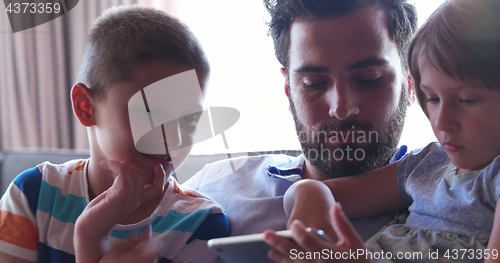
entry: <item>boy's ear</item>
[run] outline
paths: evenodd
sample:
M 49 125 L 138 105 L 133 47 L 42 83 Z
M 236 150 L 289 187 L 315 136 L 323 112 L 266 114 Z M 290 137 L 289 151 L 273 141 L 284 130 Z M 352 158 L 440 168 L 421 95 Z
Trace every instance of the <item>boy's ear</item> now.
M 285 68 L 281 68 L 280 71 L 283 76 L 285 80 L 285 86 L 284 84 L 285 93 L 288 98 L 290 98 L 290 93 L 289 95 L 290 90 L 289 85 L 288 73 L 287 73 Z M 291 112 L 291 104 L 289 107 L 289 111 Z
M 93 99 L 91 92 L 85 85 L 81 83 L 76 83 L 73 87 L 71 91 L 71 97 L 73 110 L 75 115 L 83 126 L 89 127 L 95 125 L 95 121 L 93 113 L 94 111 L 92 103 Z

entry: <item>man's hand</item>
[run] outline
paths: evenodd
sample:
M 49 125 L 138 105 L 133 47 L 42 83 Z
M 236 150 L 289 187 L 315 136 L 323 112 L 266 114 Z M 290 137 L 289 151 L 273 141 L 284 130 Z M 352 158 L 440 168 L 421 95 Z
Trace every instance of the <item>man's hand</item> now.
M 343 212 L 339 203 L 335 203 L 330 211 L 330 216 L 335 228 L 336 234 L 333 238 L 339 237 L 339 241 L 335 243 L 326 241 L 312 232 L 314 231 L 309 231 L 303 223 L 298 220 L 293 221 L 290 225 L 295 243 L 285 238 L 278 236 L 272 230 L 266 230 L 264 239 L 273 249 L 269 251 L 268 255 L 270 259 L 276 262 L 284 263 L 293 262 L 297 263 L 302 262 L 331 262 L 335 260 L 335 255 L 337 252 L 348 256 L 350 251 L 355 251 L 358 249 L 365 249 L 362 239 L 358 235 L 348 219 Z M 349 258 L 344 261 L 355 262 L 364 262 L 362 263 L 372 262 L 371 260 L 364 258 L 355 259 Z M 314 259 L 307 259 L 307 255 L 314 256 L 314 252 L 319 252 L 321 257 Z M 328 256 L 322 255 L 325 248 Z
M 98 262 L 109 250 L 108 235 L 113 227 L 125 218 L 141 204 L 163 193 L 166 177 L 165 172 L 160 164 L 154 165 L 154 178 L 151 184 L 144 185 L 144 180 L 143 171 L 133 165 L 111 161 L 103 161 L 99 163 L 103 169 L 111 170 L 116 176 L 113 185 L 90 202 L 82 213 L 78 218 L 75 224 L 74 242 L 76 258 L 77 262 L 83 262 L 87 263 Z M 135 249 L 125 249 L 119 247 L 109 253 L 105 258 L 109 262 L 109 258 L 115 258 L 115 256 L 124 256 L 120 251 L 128 253 L 132 255 L 137 254 Z M 142 239 L 131 240 L 130 245 L 139 245 L 148 240 Z M 147 239 L 149 239 L 150 233 L 147 233 Z

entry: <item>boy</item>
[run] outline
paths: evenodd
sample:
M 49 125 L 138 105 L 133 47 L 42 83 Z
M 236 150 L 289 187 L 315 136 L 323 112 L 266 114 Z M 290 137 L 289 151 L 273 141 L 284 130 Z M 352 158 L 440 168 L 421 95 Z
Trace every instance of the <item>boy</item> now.
M 215 261 L 216 257 L 206 246 L 207 239 L 229 235 L 228 223 L 220 205 L 195 191 L 181 186 L 170 176 L 174 171 L 174 164 L 181 164 L 187 156 L 191 144 L 190 139 L 196 127 L 196 120 L 179 116 L 174 129 L 166 129 L 162 143 L 165 148 L 164 154 L 146 154 L 138 151 L 133 137 L 128 104 L 134 94 L 143 92 L 149 85 L 169 77 L 195 69 L 202 92 L 209 74 L 209 65 L 197 40 L 183 24 L 165 13 L 150 8 L 135 6 L 111 8 L 97 19 L 90 34 L 76 84 L 71 91 L 73 110 L 80 123 L 87 127 L 91 152 L 89 160 L 73 160 L 61 165 L 54 165 L 46 162 L 24 172 L 15 179 L 0 202 L 0 262 L 75 262 L 75 252 L 81 262 L 97 262 L 116 243 L 138 235 L 151 235 L 156 245 L 164 244 L 161 262 L 175 261 L 204 262 Z M 180 114 L 184 109 L 173 109 L 167 101 L 165 107 Z

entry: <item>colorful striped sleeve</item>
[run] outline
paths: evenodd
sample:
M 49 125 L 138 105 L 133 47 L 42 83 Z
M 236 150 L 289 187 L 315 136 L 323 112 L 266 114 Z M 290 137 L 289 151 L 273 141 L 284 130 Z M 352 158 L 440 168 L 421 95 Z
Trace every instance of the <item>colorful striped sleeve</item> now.
M 37 261 L 38 257 L 38 233 L 35 216 L 37 207 L 38 199 L 42 177 L 42 172 L 36 167 L 23 172 L 15 178 L 0 201 L 0 251 L 9 255 L 30 261 Z
M 216 262 L 218 255 L 216 254 L 208 248 L 207 243 L 209 239 L 220 237 L 224 237 L 229 235 L 229 224 L 227 218 L 224 213 L 210 213 L 193 232 L 191 236 L 178 252 L 172 260 L 175 262 L 180 262 L 178 261 L 186 262 L 199 263 Z M 166 257 L 159 263 L 170 262 Z M 166 245 L 173 245 L 172 243 Z

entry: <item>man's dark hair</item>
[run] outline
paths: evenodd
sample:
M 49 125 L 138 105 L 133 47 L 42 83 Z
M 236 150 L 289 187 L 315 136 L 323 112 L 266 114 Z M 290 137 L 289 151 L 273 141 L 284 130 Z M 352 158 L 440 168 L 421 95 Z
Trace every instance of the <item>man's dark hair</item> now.
M 276 57 L 288 73 L 289 59 L 290 37 L 290 31 L 292 22 L 297 19 L 320 20 L 346 15 L 364 7 L 378 4 L 385 9 L 387 15 L 389 32 L 396 43 L 398 47 L 400 57 L 403 65 L 406 66 L 406 52 L 410 41 L 417 27 L 417 17 L 415 7 L 407 2 L 407 0 L 264 0 L 264 3 L 271 17 L 269 24 L 269 34 L 273 38 Z

